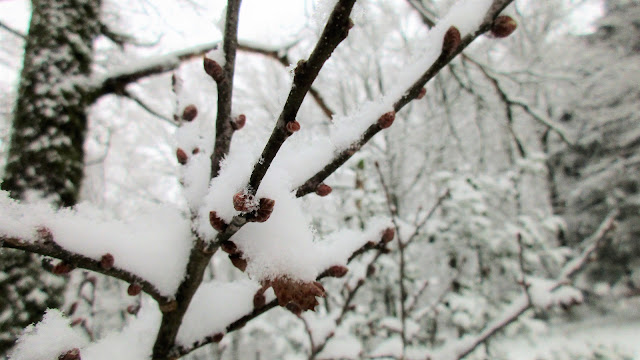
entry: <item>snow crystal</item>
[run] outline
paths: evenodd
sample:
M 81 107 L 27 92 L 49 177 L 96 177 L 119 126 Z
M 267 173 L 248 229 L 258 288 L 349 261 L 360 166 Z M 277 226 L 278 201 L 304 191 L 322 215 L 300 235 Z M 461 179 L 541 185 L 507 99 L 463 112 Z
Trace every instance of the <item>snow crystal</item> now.
M 59 310 L 53 309 L 48 309 L 41 322 L 31 325 L 24 329 L 23 333 L 18 339 L 15 348 L 9 356 L 9 360 L 49 360 L 54 359 L 72 349 L 82 347 L 88 342 L 80 333 L 72 329 L 69 321 Z

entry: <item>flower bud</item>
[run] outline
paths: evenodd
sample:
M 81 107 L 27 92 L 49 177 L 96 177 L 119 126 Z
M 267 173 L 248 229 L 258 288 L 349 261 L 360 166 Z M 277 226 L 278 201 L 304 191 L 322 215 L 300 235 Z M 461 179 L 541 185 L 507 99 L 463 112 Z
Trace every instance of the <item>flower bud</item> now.
M 132 296 L 136 296 L 140 294 L 142 290 L 141 284 L 133 283 L 129 285 L 127 291 L 128 295 Z
M 459 31 L 455 26 L 451 26 L 445 34 L 443 41 L 442 54 L 448 56 L 454 53 L 460 45 L 461 41 L 461 35 Z
M 231 122 L 231 125 L 233 129 L 237 131 L 238 130 L 242 129 L 245 126 L 246 122 L 246 117 L 244 114 L 240 114 L 235 120 Z
M 332 192 L 332 188 L 329 186 L 323 183 L 322 183 L 318 185 L 315 191 L 317 195 L 323 197 L 328 195 Z
M 517 22 L 509 16 L 503 15 L 497 17 L 494 21 L 492 25 L 491 32 L 492 35 L 498 38 L 504 38 L 509 36 L 516 30 L 517 26 Z
M 299 122 L 295 121 L 288 122 L 285 126 L 287 131 L 291 134 L 296 132 L 300 130 L 301 127 Z
M 189 122 L 195 119 L 198 114 L 198 111 L 195 105 L 191 104 L 184 108 L 182 116 L 182 119 Z
M 105 270 L 109 270 L 113 267 L 114 263 L 114 256 L 109 253 L 102 255 L 100 262 L 100 266 Z
M 379 118 L 377 123 L 380 128 L 383 129 L 389 128 L 393 123 L 395 119 L 395 111 L 391 111 L 384 114 Z
M 176 152 L 177 161 L 182 165 L 184 165 L 187 163 L 188 159 L 188 157 L 186 153 L 183 149 L 179 148 L 178 148 Z
M 223 68 L 215 61 L 211 59 L 205 57 L 203 62 L 205 72 L 217 82 L 215 83 L 221 83 L 225 81 L 225 74 Z

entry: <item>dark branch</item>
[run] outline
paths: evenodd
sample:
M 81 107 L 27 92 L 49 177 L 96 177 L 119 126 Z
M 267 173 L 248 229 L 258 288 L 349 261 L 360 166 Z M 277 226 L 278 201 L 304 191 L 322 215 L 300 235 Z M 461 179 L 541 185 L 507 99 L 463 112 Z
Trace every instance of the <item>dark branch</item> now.
M 489 11 L 485 17 L 482 24 L 477 31 L 464 37 L 458 47 L 453 51 L 449 53 L 443 52 L 430 68 L 411 86 L 405 91 L 403 95 L 394 103 L 393 108 L 396 113 L 419 95 L 421 90 L 426 84 L 430 80 L 445 66 L 454 58 L 464 50 L 469 44 L 479 36 L 489 30 L 495 17 L 513 0 L 495 0 Z M 296 190 L 296 196 L 300 197 L 314 191 L 317 186 L 340 167 L 368 142 L 370 139 L 382 129 L 378 124 L 373 124 L 365 131 L 360 139 L 354 143 L 347 149 L 338 154 L 334 159 L 321 170 L 310 178 Z
M 211 157 L 211 178 L 216 177 L 220 169 L 220 163 L 224 157 L 228 154 L 234 129 L 231 124 L 232 100 L 233 86 L 236 54 L 238 47 L 237 33 L 238 29 L 238 22 L 241 0 L 229 0 L 227 6 L 226 20 L 224 32 L 223 49 L 225 56 L 224 72 L 225 80 L 217 83 L 218 89 L 217 114 L 216 123 L 216 135 L 214 151 Z
M 30 242 L 15 238 L 0 237 L 0 247 L 11 248 L 58 259 L 70 265 L 81 268 L 93 271 L 131 283 L 135 283 L 139 284 L 144 292 L 148 294 L 158 302 L 163 303 L 168 302 L 167 298 L 159 294 L 157 290 L 152 284 L 136 275 L 125 270 L 114 267 L 107 270 L 102 267 L 100 261 L 89 258 L 80 254 L 73 253 L 64 249 L 52 241 L 46 241 Z
M 258 189 L 262 180 L 281 146 L 290 134 L 286 128 L 286 124 L 296 121 L 296 116 L 303 101 L 324 64 L 338 45 L 347 37 L 349 29 L 352 25 L 349 16 L 356 0 L 339 0 L 333 10 L 316 46 L 310 56 L 308 60 L 297 62 L 293 83 L 288 97 L 269 140 L 262 153 L 260 162 L 256 163 L 250 178 L 248 186 L 248 191 L 254 194 Z
M 239 44 L 238 50 L 250 53 L 259 54 L 274 59 L 285 67 L 290 66 L 292 62 L 285 52 L 283 56 L 281 50 L 274 50 L 264 49 L 259 47 L 242 44 Z M 310 95 L 311 95 L 316 103 L 327 117 L 331 120 L 335 112 L 330 108 L 319 92 L 315 87 L 311 86 L 309 90 Z M 285 51 L 291 47 L 289 46 L 284 48 Z

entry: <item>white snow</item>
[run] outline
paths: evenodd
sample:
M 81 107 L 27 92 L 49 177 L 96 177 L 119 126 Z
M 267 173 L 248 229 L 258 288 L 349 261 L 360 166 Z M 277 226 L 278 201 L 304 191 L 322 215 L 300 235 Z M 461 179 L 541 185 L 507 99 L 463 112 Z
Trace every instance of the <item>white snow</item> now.
M 49 360 L 54 359 L 70 350 L 83 347 L 87 341 L 80 333 L 71 328 L 69 319 L 65 318 L 63 314 L 58 310 L 54 309 L 48 309 L 41 322 L 31 325 L 24 329 L 23 334 L 19 337 L 15 347 L 9 356 L 9 360 Z
M 152 348 L 160 323 L 161 315 L 155 303 L 147 302 L 142 307 L 138 315 L 129 322 L 125 328 L 120 331 L 115 331 L 94 343 L 81 350 L 81 355 L 83 360 L 109 360 L 113 359 L 126 360 L 147 360 L 151 358 Z
M 348 334 L 340 334 L 330 339 L 322 351 L 318 354 L 317 358 L 318 360 L 329 359 L 360 359 L 363 350 L 361 344 L 357 338 Z
M 48 205 L 44 203 L 21 204 L 9 198 L 4 190 L 0 194 L 0 236 L 20 238 L 25 241 L 38 241 L 37 228 L 45 227 L 52 233 L 54 241 L 64 249 L 98 260 L 105 254 L 109 253 L 114 256 L 115 261 L 114 266 L 137 275 L 154 285 L 163 296 L 172 296 L 183 278 L 192 243 L 189 223 L 180 212 L 167 206 L 150 207 L 146 212 L 127 219 L 115 219 L 88 204 L 80 204 L 73 208 L 55 211 Z
M 249 280 L 240 280 L 227 283 L 214 281 L 201 285 L 196 292 L 177 335 L 177 343 L 188 347 L 197 341 L 201 341 L 208 336 L 212 336 L 219 333 L 226 334 L 226 327 L 243 316 L 250 313 L 253 309 L 253 295 L 262 287 L 257 282 Z

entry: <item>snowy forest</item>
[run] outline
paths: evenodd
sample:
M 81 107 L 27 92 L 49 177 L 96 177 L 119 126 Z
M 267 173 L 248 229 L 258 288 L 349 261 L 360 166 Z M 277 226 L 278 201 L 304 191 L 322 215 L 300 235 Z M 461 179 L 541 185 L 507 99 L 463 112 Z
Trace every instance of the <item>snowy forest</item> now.
M 625 360 L 640 359 L 640 0 L 39 0 L 0 0 L 0 360 L 282 359 L 289 360 L 387 359 L 412 360 Z

